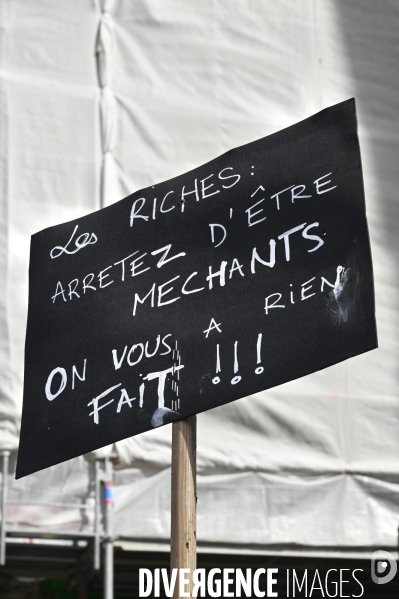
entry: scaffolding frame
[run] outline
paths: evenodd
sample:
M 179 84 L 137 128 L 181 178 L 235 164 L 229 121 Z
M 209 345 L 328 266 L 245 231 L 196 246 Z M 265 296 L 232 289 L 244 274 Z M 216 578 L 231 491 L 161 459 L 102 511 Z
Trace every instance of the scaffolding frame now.
M 94 465 L 95 476 L 94 487 L 94 505 L 81 503 L 75 504 L 50 502 L 46 504 L 42 503 L 28 502 L 44 507 L 59 507 L 85 509 L 94 509 L 94 530 L 84 532 L 78 531 L 70 532 L 61 530 L 47 529 L 36 530 L 27 528 L 23 529 L 7 529 L 7 505 L 21 505 L 22 502 L 14 501 L 8 502 L 9 463 L 10 451 L 4 450 L 0 452 L 2 478 L 0 512 L 1 516 L 0 529 L 0 566 L 6 566 L 6 550 L 7 544 L 25 544 L 86 547 L 92 539 L 93 555 L 93 569 L 97 571 L 101 569 L 101 545 L 103 545 L 104 573 L 104 599 L 113 599 L 113 554 L 114 550 L 113 523 L 113 499 L 112 495 L 113 473 L 113 461 L 108 457 L 95 460 Z

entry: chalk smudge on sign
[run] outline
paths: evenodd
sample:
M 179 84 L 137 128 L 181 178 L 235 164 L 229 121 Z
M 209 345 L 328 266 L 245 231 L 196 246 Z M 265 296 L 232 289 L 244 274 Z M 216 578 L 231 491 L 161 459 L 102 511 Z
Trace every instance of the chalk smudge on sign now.
M 334 319 L 337 325 L 342 325 L 347 322 L 355 301 L 356 289 L 358 281 L 358 274 L 351 268 L 345 268 L 341 265 L 337 267 L 337 274 L 333 289 L 329 292 L 329 307 L 334 317 Z

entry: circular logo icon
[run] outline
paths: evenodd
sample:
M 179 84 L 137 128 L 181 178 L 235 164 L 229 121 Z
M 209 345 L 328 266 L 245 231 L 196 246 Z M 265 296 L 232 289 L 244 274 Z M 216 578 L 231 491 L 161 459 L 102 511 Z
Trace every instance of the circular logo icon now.
M 395 559 L 388 551 L 378 550 L 372 554 L 371 561 L 371 576 L 374 583 L 379 584 L 385 584 L 391 581 L 395 576 L 397 572 L 397 564 Z

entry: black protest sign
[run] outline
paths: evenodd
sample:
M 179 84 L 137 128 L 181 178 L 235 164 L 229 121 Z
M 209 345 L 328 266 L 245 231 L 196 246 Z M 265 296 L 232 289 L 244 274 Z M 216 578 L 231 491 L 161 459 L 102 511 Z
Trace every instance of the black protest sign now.
M 349 99 L 287 129 L 231 151 L 183 175 L 132 194 L 116 204 L 76 220 L 41 231 L 31 238 L 29 309 L 26 341 L 24 398 L 17 478 L 117 441 L 305 375 L 377 347 L 372 270 L 354 101 Z

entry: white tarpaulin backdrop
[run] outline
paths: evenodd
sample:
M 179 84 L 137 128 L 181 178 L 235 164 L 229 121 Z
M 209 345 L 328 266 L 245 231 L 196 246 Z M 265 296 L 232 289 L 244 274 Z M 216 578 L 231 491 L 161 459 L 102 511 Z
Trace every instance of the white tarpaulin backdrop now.
M 24 340 L 28 291 L 29 235 L 46 227 L 84 215 L 144 187 L 178 175 L 234 147 L 282 129 L 334 103 L 356 96 L 369 222 L 375 272 L 379 349 L 315 374 L 198 416 L 198 540 L 211 543 L 341 547 L 396 546 L 399 517 L 399 367 L 398 360 L 399 246 L 398 242 L 399 56 L 399 4 L 393 0 L 234 0 L 68 0 L 0 0 L 0 289 L 0 449 L 17 447 L 22 398 Z M 116 444 L 122 468 L 116 475 L 116 535 L 139 539 L 166 540 L 169 535 L 171 426 Z M 84 531 L 92 528 L 93 464 L 80 458 L 10 483 L 9 527 Z

